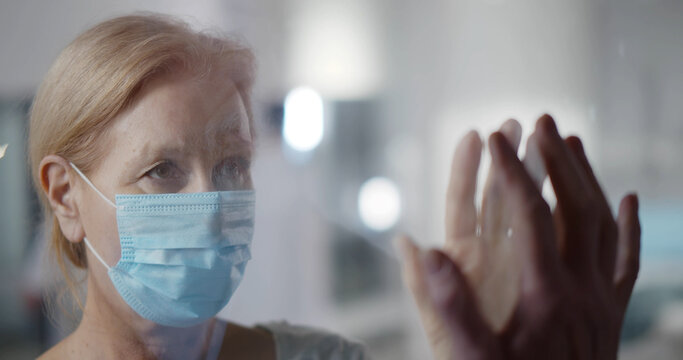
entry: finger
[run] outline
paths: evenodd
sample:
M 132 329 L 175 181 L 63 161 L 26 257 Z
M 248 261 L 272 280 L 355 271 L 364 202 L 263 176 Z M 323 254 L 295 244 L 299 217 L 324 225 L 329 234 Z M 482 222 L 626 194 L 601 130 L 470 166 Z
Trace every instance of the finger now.
M 422 324 L 429 339 L 432 343 L 435 353 L 451 353 L 450 344 L 445 343 L 447 340 L 439 342 L 435 339 L 442 339 L 445 332 L 445 325 L 440 315 L 436 310 L 429 297 L 426 281 L 421 260 L 421 251 L 408 236 L 400 236 L 394 239 L 394 244 L 400 251 L 402 255 L 402 274 L 403 280 L 411 292 L 417 306 Z
M 559 135 L 553 119 L 548 115 L 544 115 L 538 121 L 536 126 L 539 148 L 551 181 L 557 200 L 557 209 L 561 215 L 560 219 L 562 223 L 560 227 L 563 231 L 559 235 L 559 242 L 565 245 L 563 254 L 568 265 L 577 273 L 585 274 L 591 278 L 597 269 L 597 247 L 598 229 L 597 212 L 593 191 L 577 160 Z
M 623 198 L 619 207 L 619 213 L 617 219 L 618 229 L 617 252 L 614 280 L 617 300 L 623 312 L 625 310 L 632 292 L 639 271 L 640 255 L 640 245 L 641 229 L 638 214 L 638 197 L 634 194 L 630 194 Z
M 512 147 L 517 150 L 521 141 L 522 130 L 521 126 L 517 120 L 513 119 L 509 119 L 501 125 L 500 131 L 506 138 Z
M 445 341 L 450 341 L 453 353 L 466 358 L 491 358 L 496 349 L 494 335 L 481 315 L 476 302 L 475 297 L 465 277 L 447 255 L 437 250 L 431 250 L 423 257 L 423 267 L 430 298 L 436 312 L 440 315 L 444 322 L 449 336 Z
M 427 299 L 425 295 L 427 293 L 427 289 L 423 279 L 424 277 L 420 260 L 420 250 L 409 237 L 402 235 L 393 240 L 395 245 L 400 251 L 402 256 L 402 276 L 404 281 L 413 294 L 418 305 L 418 308 Z
M 528 173 L 503 135 L 499 133 L 493 133 L 489 139 L 493 164 L 502 173 L 498 179 L 501 189 L 505 195 L 506 210 L 513 215 L 511 221 L 513 235 L 513 239 L 516 243 L 515 249 L 522 272 L 522 292 L 533 291 L 550 283 L 559 277 L 558 258 L 555 242 L 555 237 L 550 210 Z
M 437 308 L 431 299 L 427 285 L 427 278 L 422 260 L 423 256 L 423 252 L 415 245 L 411 239 L 406 236 L 400 236 L 394 240 L 395 246 L 399 248 L 403 256 L 403 280 L 411 291 L 417 306 L 423 326 L 429 339 L 432 344 L 432 348 L 435 354 L 458 354 L 454 349 L 454 344 L 450 337 L 451 329 L 445 320 L 452 320 L 442 314 Z
M 542 192 L 543 183 L 547 174 L 543 162 L 538 145 L 537 134 L 531 134 L 527 139 L 526 149 L 523 162 L 526 169 L 538 190 Z
M 496 168 L 490 168 L 484 189 L 482 202 L 481 223 L 482 237 L 487 241 L 496 241 L 502 237 L 506 236 L 509 225 L 509 219 L 505 219 L 505 214 L 502 210 L 503 205 L 501 200 L 502 196 L 495 180 L 496 174 Z M 501 127 L 499 131 L 503 134 L 508 142 L 516 153 L 520 143 L 522 131 L 520 124 L 515 119 L 509 119 Z
M 583 169 L 596 195 L 600 214 L 600 232 L 597 257 L 600 270 L 607 283 L 611 283 L 614 276 L 616 254 L 617 232 L 617 226 L 611 211 L 609 204 L 588 160 L 580 139 L 574 136 L 570 136 L 565 141 Z
M 482 146 L 478 133 L 475 131 L 470 131 L 461 141 L 456 148 L 453 158 L 451 168 L 451 172 L 446 201 L 446 242 L 455 241 L 459 238 L 472 236 L 476 233 L 477 219 L 477 212 L 474 201 L 478 171 L 480 162 Z

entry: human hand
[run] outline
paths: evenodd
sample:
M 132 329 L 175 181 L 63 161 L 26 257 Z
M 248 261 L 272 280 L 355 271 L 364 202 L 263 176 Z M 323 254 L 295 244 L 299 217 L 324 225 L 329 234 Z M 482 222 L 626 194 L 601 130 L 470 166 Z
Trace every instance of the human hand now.
M 451 166 L 451 176 L 447 192 L 446 221 L 446 239 L 443 251 L 455 262 L 468 280 L 482 314 L 494 331 L 499 330 L 505 325 L 516 303 L 519 291 L 519 266 L 512 255 L 512 242 L 507 238 L 510 218 L 503 210 L 502 190 L 495 180 L 498 172 L 493 166 L 490 170 L 483 193 L 482 210 L 478 215 L 475 203 L 475 193 L 477 185 L 477 176 L 482 150 L 481 140 L 475 131 L 471 131 L 462 140 L 456 149 Z M 448 353 L 451 345 L 448 341 L 440 341 L 446 332 L 444 321 L 430 303 L 427 286 L 420 262 L 418 249 L 407 239 L 402 239 L 405 256 L 404 278 L 411 288 L 420 309 L 422 320 L 436 353 Z M 530 140 L 527 144 L 527 157 L 524 161 L 530 169 L 539 189 L 544 177 L 544 168 L 534 141 Z M 522 128 L 515 120 L 509 120 L 501 126 L 500 131 L 516 151 L 521 139 Z
M 435 356 L 440 359 L 465 358 L 489 359 L 506 358 L 616 358 L 620 328 L 631 291 L 637 275 L 640 232 L 637 215 L 637 198 L 631 194 L 622 200 L 616 223 L 579 142 L 574 136 L 562 141 L 550 116 L 543 116 L 538 122 L 532 141 L 537 143 L 557 196 L 557 208 L 553 215 L 540 194 L 538 178 L 532 178 L 517 157 L 514 136 L 510 142 L 500 133 L 493 133 L 489 142 L 493 158 L 492 170 L 498 173 L 489 180 L 498 186 L 500 216 L 494 217 L 501 226 L 489 227 L 496 232 L 512 230 L 507 242 L 511 245 L 509 256 L 519 265 L 519 300 L 512 303 L 513 315 L 500 329 L 491 326 L 492 317 L 480 299 L 482 277 L 457 255 L 468 251 L 453 252 L 452 248 L 474 247 L 486 257 L 491 257 L 487 247 L 479 245 L 448 245 L 454 239 L 475 238 L 486 233 L 484 226 L 488 220 L 478 219 L 474 205 L 474 193 L 481 146 L 477 135 L 468 135 L 459 146 L 454 158 L 447 202 L 447 244 L 443 251 L 432 250 L 423 255 L 407 240 L 402 241 L 405 254 L 404 276 L 415 297 Z M 477 235 L 477 223 L 482 227 Z

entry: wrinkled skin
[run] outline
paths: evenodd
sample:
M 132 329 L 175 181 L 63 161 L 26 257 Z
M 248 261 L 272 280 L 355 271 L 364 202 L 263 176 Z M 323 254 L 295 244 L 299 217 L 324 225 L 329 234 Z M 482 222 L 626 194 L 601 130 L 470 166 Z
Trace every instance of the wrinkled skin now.
M 436 359 L 616 359 L 620 330 L 639 267 L 640 231 L 637 196 L 629 195 L 623 197 L 616 220 L 586 157 L 580 141 L 577 137 L 561 138 L 551 116 L 545 115 L 539 119 L 527 145 L 527 157 L 523 163 L 516 155 L 521 132 L 516 122 L 509 121 L 489 137 L 492 163 L 484 194 L 481 214 L 477 213 L 474 197 L 482 145 L 478 135 L 473 131 L 461 141 L 454 154 L 447 198 L 445 247 L 439 250 L 420 251 L 408 238 L 400 239 L 405 260 L 403 272 L 405 281 L 413 293 Z M 539 192 L 546 169 L 557 199 L 557 207 L 552 211 Z

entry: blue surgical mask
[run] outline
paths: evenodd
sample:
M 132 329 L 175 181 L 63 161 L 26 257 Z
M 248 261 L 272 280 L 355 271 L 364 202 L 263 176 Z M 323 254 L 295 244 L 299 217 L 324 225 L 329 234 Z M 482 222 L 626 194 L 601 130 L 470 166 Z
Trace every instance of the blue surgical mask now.
M 228 191 L 193 193 L 115 195 L 115 204 L 99 191 L 75 165 L 71 164 L 74 169 L 93 190 L 108 203 L 115 207 L 121 248 L 121 258 L 113 267 L 109 266 L 96 251 L 88 239 L 84 238 L 85 243 L 95 256 L 108 270 L 109 278 L 125 302 L 142 317 L 162 325 L 181 327 L 196 325 L 216 315 L 228 302 L 242 279 L 247 261 L 251 258 L 250 249 L 254 226 L 254 191 Z

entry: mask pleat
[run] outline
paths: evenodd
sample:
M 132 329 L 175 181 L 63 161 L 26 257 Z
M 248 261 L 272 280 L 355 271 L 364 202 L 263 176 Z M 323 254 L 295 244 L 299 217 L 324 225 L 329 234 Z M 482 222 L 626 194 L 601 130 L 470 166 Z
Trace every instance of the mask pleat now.
M 143 317 L 163 325 L 174 326 L 192 326 L 204 321 L 226 305 L 230 297 L 210 299 L 202 296 L 188 296 L 181 298 L 170 297 L 156 288 L 148 286 L 129 274 L 113 268 L 110 272 L 110 276 L 116 288 L 128 303 Z M 225 287 L 225 292 L 233 293 L 238 283 L 232 283 Z M 182 303 L 186 306 L 178 307 L 177 303 Z
M 216 249 L 199 249 L 195 248 L 185 249 L 138 249 L 133 252 L 130 260 L 122 260 L 140 264 L 178 266 L 184 266 L 202 269 L 210 269 L 222 263 L 238 263 L 251 259 L 250 248 L 246 245 L 237 245 L 235 246 L 229 246 Z
M 141 284 L 170 299 L 187 304 L 191 301 L 216 301 L 224 298 L 231 293 L 241 277 L 240 268 L 245 262 L 238 264 L 222 264 L 209 270 L 179 266 L 161 266 L 145 264 L 133 264 L 129 267 L 127 272 Z M 141 271 L 146 275 L 142 278 L 135 275 Z M 192 281 L 177 281 L 177 279 L 192 279 Z
M 227 220 L 223 217 L 209 217 L 196 214 L 192 215 L 166 215 L 163 222 L 151 221 L 149 217 L 118 216 L 119 229 L 126 229 L 119 234 L 122 240 L 130 241 L 132 246 L 137 249 L 172 249 L 218 247 L 249 244 L 253 234 L 253 219 Z

